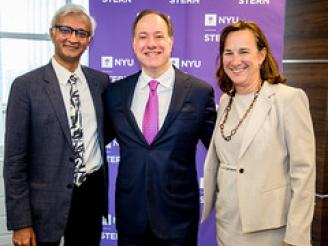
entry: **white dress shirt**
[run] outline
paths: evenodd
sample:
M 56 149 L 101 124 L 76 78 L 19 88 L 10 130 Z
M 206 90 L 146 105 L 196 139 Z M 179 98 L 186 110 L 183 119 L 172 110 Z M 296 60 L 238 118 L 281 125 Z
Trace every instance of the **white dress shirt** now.
M 142 131 L 142 124 L 145 110 L 149 95 L 149 87 L 148 83 L 152 80 L 157 80 L 159 83 L 157 89 L 159 108 L 159 129 L 162 127 L 168 111 L 170 104 L 174 85 L 175 77 L 175 73 L 174 69 L 171 65 L 168 70 L 158 78 L 152 78 L 147 75 L 142 71 L 140 75 L 136 85 L 132 102 L 131 106 L 131 110 L 134 116 L 141 131 Z
M 71 126 L 71 121 L 69 120 L 70 114 L 69 115 L 70 105 L 70 86 L 67 82 L 72 74 L 76 75 L 78 79 L 77 86 L 79 92 L 81 105 L 80 109 L 82 117 L 83 141 L 85 146 L 84 159 L 87 175 L 99 169 L 102 164 L 102 160 L 98 136 L 97 131 L 97 121 L 93 102 L 87 81 L 83 72 L 80 65 L 73 74 L 61 65 L 52 57 L 52 65 L 55 71 L 63 98 L 66 110 L 68 122 L 69 126 Z

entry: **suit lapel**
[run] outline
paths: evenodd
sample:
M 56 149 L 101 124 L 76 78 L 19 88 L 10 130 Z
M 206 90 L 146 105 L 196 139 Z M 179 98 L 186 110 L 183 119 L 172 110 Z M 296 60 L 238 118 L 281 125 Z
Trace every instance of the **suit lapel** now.
M 156 136 L 154 140 L 154 142 L 162 136 L 180 112 L 185 100 L 191 89 L 191 81 L 189 80 L 187 75 L 180 71 L 176 69 L 175 70 L 175 79 L 173 91 L 171 101 L 167 115 L 165 119 L 162 127 Z
M 59 83 L 54 70 L 51 63 L 45 66 L 44 82 L 45 80 L 46 84 L 45 88 L 50 100 L 56 114 L 56 116 L 59 122 L 65 136 L 68 142 L 72 144 L 71 139 L 69 127 L 68 123 L 66 110 L 61 91 L 60 90 Z
M 253 114 L 251 114 L 249 121 L 245 130 L 245 133 L 239 155 L 239 159 L 241 158 L 254 138 L 256 134 L 259 130 L 266 118 L 270 109 L 271 109 L 272 104 L 270 100 L 272 93 L 269 88 L 267 83 L 266 81 L 263 85 L 256 103 L 255 104 Z
M 102 99 L 102 95 L 98 84 L 95 77 L 89 72 L 88 68 L 82 66 L 82 70 L 86 78 L 86 80 L 88 84 L 90 92 L 93 102 L 96 116 L 98 136 L 100 137 L 100 143 L 103 143 L 103 133 L 102 135 L 103 129 L 103 120 L 102 116 L 103 114 Z
M 163 136 L 165 132 L 169 127 L 180 112 L 186 97 L 189 93 L 191 88 L 191 83 L 187 75 L 180 71 L 175 68 L 175 79 L 173 91 L 171 100 L 168 112 L 163 124 L 163 125 L 156 136 L 153 142 L 154 143 Z M 131 127 L 135 132 L 140 141 L 141 141 L 145 144 L 148 144 L 143 134 L 138 126 L 134 116 L 130 109 L 136 84 L 140 75 L 140 72 L 130 78 L 130 80 L 126 81 L 126 85 L 124 87 L 122 97 L 123 95 L 123 102 L 125 101 L 124 109 Z
M 140 129 L 134 116 L 131 110 L 131 106 L 136 85 L 139 77 L 141 73 L 141 71 L 130 77 L 130 79 L 125 82 L 125 86 L 123 87 L 122 96 L 122 100 L 124 104 L 124 108 L 125 114 L 130 125 L 136 135 L 142 143 L 147 144 L 148 144 L 143 134 Z

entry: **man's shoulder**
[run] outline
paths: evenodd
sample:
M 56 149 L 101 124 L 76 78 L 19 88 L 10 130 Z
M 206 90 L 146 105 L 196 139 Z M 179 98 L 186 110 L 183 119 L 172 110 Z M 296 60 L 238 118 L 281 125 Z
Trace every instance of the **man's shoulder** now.
M 26 77 L 26 78 L 38 76 L 39 78 L 40 74 L 44 74 L 47 68 L 49 68 L 49 64 L 47 64 L 42 66 L 41 66 L 27 72 L 17 77 L 18 78 L 22 78 Z
M 137 72 L 137 73 L 130 75 L 122 79 L 111 82 L 107 88 L 105 94 L 110 98 L 115 97 L 119 97 L 122 95 L 123 91 L 129 90 L 133 90 L 140 74 L 140 72 Z
M 49 69 L 49 64 L 47 64 L 29 71 L 21 75 L 17 76 L 14 80 L 13 84 L 18 84 L 22 85 L 28 83 L 30 87 L 31 86 L 35 83 L 38 83 L 38 81 L 43 80 L 46 73 L 47 69 Z
M 83 71 L 95 77 L 106 78 L 107 78 L 110 76 L 106 73 L 93 68 L 86 66 L 83 65 L 82 68 Z
M 207 90 L 211 90 L 213 89 L 211 85 L 209 83 L 202 79 L 191 74 L 186 73 L 176 68 L 175 67 L 176 79 L 179 80 L 187 80 L 191 82 L 194 88 L 197 88 Z
M 136 83 L 139 77 L 141 72 L 139 72 L 141 71 L 137 72 L 133 74 L 129 75 L 124 78 L 111 83 L 111 86 L 116 88 L 123 87 L 131 83 Z

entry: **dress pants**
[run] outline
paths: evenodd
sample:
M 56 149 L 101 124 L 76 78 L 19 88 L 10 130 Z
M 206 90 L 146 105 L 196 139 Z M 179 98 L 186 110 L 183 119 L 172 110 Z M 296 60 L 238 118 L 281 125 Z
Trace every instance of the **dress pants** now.
M 105 189 L 104 185 L 105 183 L 104 179 L 103 168 L 87 176 L 87 180 L 78 187 L 74 187 L 73 194 L 68 222 L 66 226 L 64 237 L 64 246 L 71 246 L 82 245 L 85 246 L 98 246 L 100 243 L 102 228 L 102 216 L 104 209 L 104 195 Z
M 104 195 L 105 189 L 104 185 L 105 183 L 104 179 L 103 168 L 87 176 L 87 180 L 78 187 L 74 186 L 69 216 L 64 235 L 64 246 L 99 246 L 101 238 L 102 226 L 102 217 L 104 209 Z M 37 242 L 37 246 L 56 246 L 60 244 L 60 242 Z
M 195 233 L 190 233 L 183 238 L 169 239 L 161 239 L 153 233 L 149 225 L 145 233 L 141 235 L 133 236 L 129 235 L 125 235 L 121 233 L 118 233 L 118 246 L 197 246 L 197 232 Z

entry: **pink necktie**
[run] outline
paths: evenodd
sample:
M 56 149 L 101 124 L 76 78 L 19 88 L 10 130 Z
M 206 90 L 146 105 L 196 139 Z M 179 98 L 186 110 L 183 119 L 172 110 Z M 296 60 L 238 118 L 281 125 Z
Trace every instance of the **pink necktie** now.
M 146 106 L 144 116 L 142 128 L 143 133 L 146 139 L 149 144 L 152 142 L 156 135 L 158 131 L 158 102 L 157 87 L 159 83 L 159 82 L 155 80 L 150 80 L 149 85 L 150 89 L 149 96 Z

